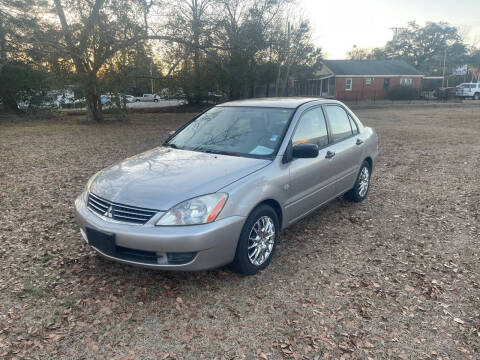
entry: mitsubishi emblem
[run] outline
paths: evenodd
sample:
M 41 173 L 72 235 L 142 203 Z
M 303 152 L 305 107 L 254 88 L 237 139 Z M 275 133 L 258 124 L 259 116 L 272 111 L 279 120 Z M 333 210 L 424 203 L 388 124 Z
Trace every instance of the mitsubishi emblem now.
M 109 207 L 105 213 L 104 212 L 104 216 L 109 217 L 107 218 L 112 218 L 113 214 L 112 216 L 112 206 L 109 206 Z

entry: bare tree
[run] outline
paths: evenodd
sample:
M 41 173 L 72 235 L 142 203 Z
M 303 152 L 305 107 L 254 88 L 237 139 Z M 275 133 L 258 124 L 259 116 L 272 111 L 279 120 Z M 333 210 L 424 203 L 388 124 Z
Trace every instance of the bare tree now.
M 297 78 L 303 75 L 313 75 L 314 71 L 319 69 L 321 56 L 321 49 L 314 46 L 311 40 L 311 31 L 309 22 L 301 17 L 297 18 L 288 15 L 278 20 L 271 37 L 270 45 L 271 58 L 276 62 L 275 96 L 289 96 L 288 90 L 289 82 L 294 72 Z
M 376 49 L 363 48 L 359 48 L 355 45 L 354 45 L 351 51 L 347 52 L 346 57 L 347 59 L 354 60 L 374 60 L 376 57 Z
M 260 63 L 264 62 L 265 51 L 269 48 L 270 33 L 275 23 L 280 17 L 282 11 L 290 1 L 286 0 L 273 1 L 269 0 L 217 0 L 218 5 L 221 10 L 218 14 L 218 25 L 216 33 L 216 43 L 220 45 L 221 67 L 226 74 L 227 90 L 229 97 L 234 99 L 253 95 L 253 89 Z
M 202 59 L 209 48 L 213 46 L 210 35 L 213 29 L 212 15 L 211 15 L 213 0 L 178 0 L 175 2 L 171 3 L 168 14 L 169 19 L 165 27 L 165 39 L 177 45 L 182 44 L 184 51 L 184 56 L 183 61 L 186 62 L 188 58 L 192 57 L 193 67 L 193 89 L 191 98 L 196 103 L 200 102 L 201 91 L 201 65 Z
M 74 71 L 83 86 L 87 103 L 87 121 L 101 121 L 103 117 L 99 85 L 99 74 L 108 59 L 112 58 L 117 52 L 134 46 L 137 42 L 145 40 L 147 36 L 148 14 L 152 7 L 157 5 L 156 0 L 95 0 L 89 1 L 63 0 L 53 0 L 53 6 L 57 19 L 56 23 L 45 23 L 43 29 L 36 34 L 37 45 L 44 47 L 48 51 L 53 51 L 60 57 L 65 57 L 72 62 Z
M 220 90 L 232 99 L 254 95 L 254 85 L 276 83 L 276 93 L 280 94 L 286 88 L 293 73 L 298 74 L 298 68 L 312 66 L 317 54 L 310 41 L 308 23 L 291 22 L 289 26 L 285 14 L 293 0 L 173 0 L 168 2 L 160 0 L 0 0 L 0 15 L 3 16 L 3 3 L 16 4 L 17 10 L 28 3 L 35 8 L 33 19 L 22 33 L 25 45 L 24 58 L 46 68 L 56 78 L 64 77 L 64 81 L 56 84 L 75 83 L 82 86 L 87 105 L 87 121 L 99 121 L 103 119 L 101 93 L 104 86 L 111 87 L 110 91 L 129 87 L 128 83 L 136 83 L 142 71 L 135 68 L 138 63 L 130 53 L 136 53 L 151 65 L 164 69 L 163 79 L 170 78 L 170 84 L 181 84 L 189 99 L 197 103 L 208 90 Z M 3 20 L 0 24 L 0 68 L 5 61 L 8 36 L 8 24 Z M 156 58 L 162 58 L 162 66 L 153 63 L 154 55 L 148 51 L 155 40 L 158 44 Z M 15 50 L 15 58 L 22 56 L 20 50 Z

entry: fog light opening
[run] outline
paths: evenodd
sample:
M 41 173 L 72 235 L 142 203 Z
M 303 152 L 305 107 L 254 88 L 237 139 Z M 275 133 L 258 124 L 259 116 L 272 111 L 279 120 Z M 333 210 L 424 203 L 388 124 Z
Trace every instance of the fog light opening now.
M 168 263 L 171 264 L 175 265 L 184 264 L 188 263 L 192 261 L 196 255 L 196 252 L 183 252 L 181 253 L 167 253 L 167 255 Z

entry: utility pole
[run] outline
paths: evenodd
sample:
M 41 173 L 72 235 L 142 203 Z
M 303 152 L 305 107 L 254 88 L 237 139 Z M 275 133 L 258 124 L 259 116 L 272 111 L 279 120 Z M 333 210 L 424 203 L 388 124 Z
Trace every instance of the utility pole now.
M 154 94 L 154 86 L 153 71 L 152 67 L 153 65 L 154 64 L 150 63 L 150 70 L 151 86 L 151 93 Z
M 402 35 L 403 31 L 404 33 L 406 29 L 405 27 L 393 27 L 389 29 L 392 30 L 394 34 L 393 37 L 393 42 L 396 42 L 398 39 L 400 35 Z
M 442 83 L 442 87 L 446 87 L 444 86 L 445 84 L 446 67 L 447 48 L 446 46 L 444 51 L 443 68 L 443 74 Z

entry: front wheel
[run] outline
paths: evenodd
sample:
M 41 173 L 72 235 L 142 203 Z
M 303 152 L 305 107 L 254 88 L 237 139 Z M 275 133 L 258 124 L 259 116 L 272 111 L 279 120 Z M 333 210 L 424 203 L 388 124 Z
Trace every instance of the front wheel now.
M 259 271 L 266 268 L 269 264 L 276 248 L 280 230 L 278 217 L 274 209 L 267 205 L 259 205 L 248 217 L 242 229 L 240 237 L 237 246 L 235 257 L 231 267 L 236 272 L 246 275 L 254 275 Z
M 480 93 L 475 93 L 473 97 L 473 100 L 480 100 Z
M 345 199 L 355 202 L 360 202 L 364 200 L 367 196 L 370 185 L 370 181 L 371 171 L 370 165 L 367 161 L 363 161 L 362 165 L 358 174 L 357 179 L 353 188 L 345 194 Z

